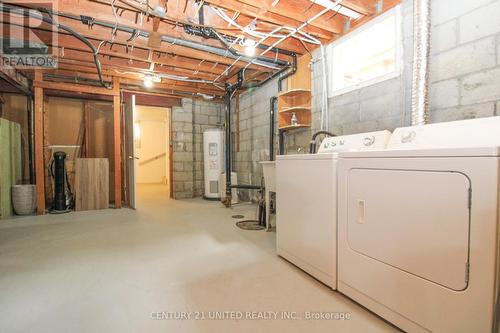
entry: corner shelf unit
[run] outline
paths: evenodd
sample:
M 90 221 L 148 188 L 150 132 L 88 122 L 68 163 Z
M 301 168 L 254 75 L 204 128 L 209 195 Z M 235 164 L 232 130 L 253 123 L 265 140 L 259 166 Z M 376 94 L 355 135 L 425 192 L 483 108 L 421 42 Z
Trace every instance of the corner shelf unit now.
M 279 130 L 286 131 L 302 128 L 306 128 L 311 127 L 312 120 L 311 111 L 311 76 L 309 68 L 309 64 L 311 60 L 311 56 L 307 54 L 300 57 L 297 61 L 297 72 L 286 80 L 286 85 L 287 89 L 278 95 L 278 124 Z M 291 122 L 292 115 L 295 113 L 297 120 L 297 125 L 292 125 Z

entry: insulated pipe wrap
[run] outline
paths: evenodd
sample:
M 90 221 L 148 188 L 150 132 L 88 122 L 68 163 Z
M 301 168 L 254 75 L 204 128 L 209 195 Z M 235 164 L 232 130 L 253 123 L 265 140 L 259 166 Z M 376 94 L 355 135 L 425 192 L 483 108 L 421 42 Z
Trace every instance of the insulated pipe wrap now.
M 414 54 L 413 77 L 412 102 L 411 125 L 422 125 L 428 123 L 429 113 L 429 106 L 428 102 L 429 88 L 429 64 L 430 48 L 431 26 L 431 0 L 414 0 Z

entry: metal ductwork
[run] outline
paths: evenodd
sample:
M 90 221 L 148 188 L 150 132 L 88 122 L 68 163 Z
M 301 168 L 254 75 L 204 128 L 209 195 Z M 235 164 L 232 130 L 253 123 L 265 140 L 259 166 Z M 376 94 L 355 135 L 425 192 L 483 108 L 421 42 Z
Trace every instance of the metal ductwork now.
M 430 48 L 431 26 L 431 0 L 414 0 L 414 54 L 413 77 L 412 102 L 411 125 L 422 125 L 428 123 L 429 113 L 429 105 L 428 101 L 429 89 L 429 64 Z

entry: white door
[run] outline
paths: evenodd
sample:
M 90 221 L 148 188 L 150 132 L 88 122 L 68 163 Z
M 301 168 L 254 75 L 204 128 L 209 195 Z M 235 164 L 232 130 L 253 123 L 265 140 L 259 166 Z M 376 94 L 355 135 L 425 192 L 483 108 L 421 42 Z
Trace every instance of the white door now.
M 136 163 L 137 159 L 135 145 L 135 127 L 138 126 L 134 123 L 135 117 L 135 95 L 129 95 L 131 96 L 124 101 L 125 125 L 125 135 L 126 139 L 125 146 L 126 172 L 126 200 L 131 208 L 136 209 L 136 192 L 135 188 L 136 182 Z
M 347 245 L 354 251 L 397 269 L 456 291 L 465 290 L 468 282 L 469 231 L 470 218 L 469 213 L 470 180 L 462 173 L 450 172 L 402 170 L 351 169 L 348 175 Z

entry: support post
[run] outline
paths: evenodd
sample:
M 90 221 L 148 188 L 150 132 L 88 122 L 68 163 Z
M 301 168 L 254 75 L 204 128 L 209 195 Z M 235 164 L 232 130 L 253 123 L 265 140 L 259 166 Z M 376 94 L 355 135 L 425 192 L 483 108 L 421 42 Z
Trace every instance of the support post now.
M 43 127 L 43 112 L 44 114 L 43 88 L 39 87 L 35 87 L 34 114 L 34 139 L 35 145 L 34 149 L 35 153 L 35 179 L 37 199 L 37 214 L 41 215 L 45 213 L 45 195 L 44 172 L 44 166 Z M 44 80 L 42 71 L 37 69 L 35 72 L 35 80 L 40 81 Z
M 113 89 L 115 93 L 113 96 L 113 112 L 114 146 L 114 171 L 115 183 L 114 187 L 115 201 L 115 208 L 121 208 L 122 204 L 121 191 L 122 186 L 121 163 L 121 107 L 120 86 L 120 82 L 118 77 L 113 77 Z

